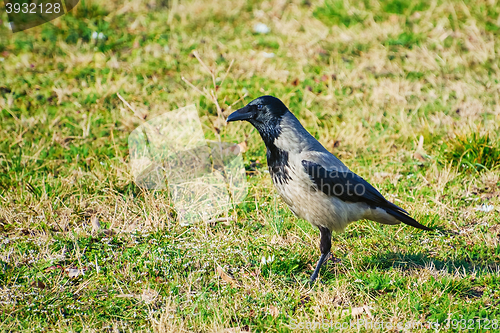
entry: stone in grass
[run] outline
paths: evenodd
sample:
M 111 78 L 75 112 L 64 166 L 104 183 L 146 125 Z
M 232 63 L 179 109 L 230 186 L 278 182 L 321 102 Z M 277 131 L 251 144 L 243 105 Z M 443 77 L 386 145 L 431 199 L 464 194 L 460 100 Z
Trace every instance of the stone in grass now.
M 254 25 L 253 29 L 255 33 L 264 34 L 266 34 L 270 32 L 270 29 L 266 24 L 262 23 L 258 23 Z

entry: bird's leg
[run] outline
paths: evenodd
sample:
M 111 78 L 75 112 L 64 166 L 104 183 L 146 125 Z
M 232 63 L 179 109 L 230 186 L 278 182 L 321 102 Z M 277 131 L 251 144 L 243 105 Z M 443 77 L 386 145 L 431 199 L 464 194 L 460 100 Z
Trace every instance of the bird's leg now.
M 331 231 L 328 229 L 323 227 L 319 227 L 320 233 L 320 247 L 321 255 L 318 261 L 315 269 L 310 279 L 310 283 L 312 284 L 316 279 L 319 273 L 319 271 L 321 267 L 324 262 L 328 257 L 330 253 L 331 245 Z

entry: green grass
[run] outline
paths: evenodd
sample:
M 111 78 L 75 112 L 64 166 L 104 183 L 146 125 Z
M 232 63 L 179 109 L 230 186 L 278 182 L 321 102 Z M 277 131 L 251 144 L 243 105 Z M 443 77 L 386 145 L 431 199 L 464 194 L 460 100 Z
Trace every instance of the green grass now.
M 493 141 L 488 133 L 482 135 L 476 132 L 473 132 L 468 134 L 461 134 L 450 140 L 446 146 L 444 154 L 445 159 L 461 169 L 469 169 L 478 171 L 482 171 L 497 168 L 500 164 L 500 144 Z
M 0 34 L 0 331 L 31 331 L 288 332 L 301 323 L 356 324 L 355 319 L 401 326 L 414 321 L 425 325 L 414 331 L 435 331 L 434 322 L 450 324 L 441 331 L 460 331 L 464 322 L 471 331 L 495 331 L 500 317 L 500 225 L 499 66 L 500 38 L 500 6 L 494 1 L 336 1 L 196 1 L 80 2 L 73 12 L 47 24 L 13 35 L 5 26 L 7 15 L 1 12 Z M 265 148 L 258 133 L 247 123 L 220 125 L 215 103 L 188 85 L 183 77 L 207 95 L 213 90 L 224 116 L 258 96 L 271 93 L 283 100 L 311 133 L 356 172 L 422 223 L 438 230 L 427 234 L 405 226 L 382 226 L 370 221 L 358 221 L 333 238 L 333 259 L 321 270 L 319 282 L 311 288 L 307 282 L 319 255 L 318 232 L 306 221 L 297 219 L 276 194 L 266 169 Z M 248 143 L 248 150 L 243 154 L 250 191 L 244 202 L 221 215 L 229 222 L 180 225 L 168 192 L 144 190 L 135 184 L 129 168 L 128 135 L 143 122 L 118 99 L 117 92 L 129 102 L 140 117 L 148 120 L 169 110 L 195 103 L 206 139 Z M 270 34 L 255 34 L 252 27 L 259 22 L 269 25 Z M 192 51 L 214 72 L 217 88 Z M 356 317 L 350 313 L 366 305 L 370 308 Z M 99 219 L 102 229 L 93 231 L 92 220 Z M 344 331 L 357 332 L 359 328 L 350 326 Z

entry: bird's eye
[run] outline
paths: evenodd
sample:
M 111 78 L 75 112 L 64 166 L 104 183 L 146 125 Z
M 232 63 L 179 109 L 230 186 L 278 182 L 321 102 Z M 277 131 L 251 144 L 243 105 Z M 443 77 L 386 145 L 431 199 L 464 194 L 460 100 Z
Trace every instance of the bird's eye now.
M 257 105 L 257 109 L 260 110 L 264 109 L 263 108 L 263 106 L 264 105 L 261 104 Z

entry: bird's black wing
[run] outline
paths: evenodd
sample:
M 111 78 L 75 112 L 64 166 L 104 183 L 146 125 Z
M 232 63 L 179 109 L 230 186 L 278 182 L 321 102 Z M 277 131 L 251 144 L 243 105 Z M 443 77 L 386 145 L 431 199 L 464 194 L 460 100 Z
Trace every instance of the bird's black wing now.
M 408 215 L 408 212 L 385 199 L 381 193 L 365 180 L 363 178 L 348 170 L 330 170 L 325 168 L 319 164 L 303 159 L 302 164 L 305 171 L 310 177 L 317 189 L 330 196 L 334 196 L 346 202 L 362 202 L 368 204 L 372 209 L 379 208 L 383 209 L 388 213 L 400 221 L 411 226 L 424 230 L 433 230 L 423 225 L 422 225 Z

